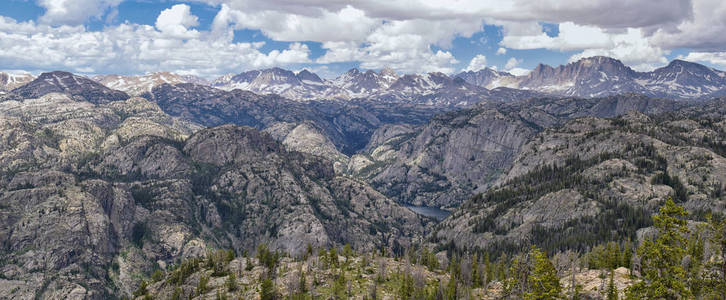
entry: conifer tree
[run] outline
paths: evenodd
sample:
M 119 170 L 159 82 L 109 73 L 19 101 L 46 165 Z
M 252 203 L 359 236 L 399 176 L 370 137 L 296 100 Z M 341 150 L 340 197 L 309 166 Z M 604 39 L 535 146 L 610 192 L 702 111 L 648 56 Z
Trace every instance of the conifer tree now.
M 622 258 L 622 266 L 632 270 L 632 264 L 633 252 L 632 245 L 630 241 L 631 240 L 627 240 L 624 245 L 623 253 Z
M 484 257 L 484 269 L 486 284 L 494 280 L 494 269 L 491 264 L 490 257 L 488 252 L 485 252 Z
M 717 222 L 711 215 L 708 220 L 708 230 L 712 233 L 709 240 L 711 257 L 707 257 L 708 260 L 704 267 L 704 290 L 703 295 L 708 299 L 715 299 L 726 300 L 726 219 Z
M 445 291 L 444 298 L 446 300 L 452 300 L 457 299 L 457 287 L 458 289 L 457 282 L 457 278 L 452 274 L 448 283 Z
M 614 278 L 614 271 L 610 271 L 610 277 L 608 286 L 607 291 L 607 300 L 618 300 L 618 291 L 616 285 L 615 287 Z
M 481 277 L 480 273 L 478 256 L 479 255 L 475 254 L 472 259 L 472 264 L 471 269 L 472 267 L 472 286 L 473 288 L 477 288 L 481 287 L 482 280 Z
M 661 208 L 659 214 L 653 217 L 654 224 L 657 230 L 657 237 L 655 241 L 651 240 L 644 241 L 638 250 L 638 255 L 641 259 L 641 269 L 642 279 L 627 289 L 627 299 L 682 299 L 692 297 L 686 285 L 686 273 L 681 264 L 682 260 L 686 254 L 687 242 L 685 236 L 688 232 L 687 222 L 683 219 L 687 214 L 683 207 L 676 205 L 670 197 Z
M 531 262 L 534 264 L 530 280 L 531 282 L 531 292 L 525 293 L 523 298 L 526 300 L 543 300 L 556 299 L 560 298 L 562 289 L 560 283 L 560 281 L 555 268 L 544 252 L 540 251 L 536 246 L 532 246 L 530 253 Z
M 277 298 L 277 294 L 275 290 L 274 284 L 270 278 L 266 278 L 262 280 L 260 287 L 260 299 L 263 300 L 273 300 Z

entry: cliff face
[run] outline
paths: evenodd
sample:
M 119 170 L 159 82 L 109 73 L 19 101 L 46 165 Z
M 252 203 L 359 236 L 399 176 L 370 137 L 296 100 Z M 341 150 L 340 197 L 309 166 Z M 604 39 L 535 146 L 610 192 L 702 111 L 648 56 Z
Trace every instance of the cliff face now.
M 452 242 L 458 247 L 479 247 L 497 250 L 514 249 L 523 243 L 534 243 L 555 249 L 567 249 L 592 245 L 605 240 L 635 240 L 637 231 L 650 225 L 650 216 L 666 198 L 671 197 L 691 212 L 694 218 L 709 212 L 723 212 L 726 208 L 724 193 L 726 170 L 724 143 L 726 139 L 723 115 L 708 117 L 712 112 L 705 108 L 690 108 L 676 112 L 653 116 L 632 112 L 614 119 L 586 117 L 567 122 L 563 126 L 542 131 L 524 145 L 507 172 L 496 181 L 492 189 L 469 200 L 439 226 L 432 239 L 444 244 Z
M 336 176 L 331 162 L 317 156 L 289 151 L 267 134 L 252 128 L 228 125 L 208 129 L 167 115 L 155 104 L 140 98 L 97 104 L 74 99 L 67 95 L 51 93 L 36 99 L 0 101 L 0 240 L 3 262 L 0 268 L 2 294 L 14 298 L 83 298 L 102 299 L 114 295 L 128 295 L 138 285 L 139 275 L 186 257 L 203 255 L 208 247 L 231 248 L 241 252 L 264 242 L 272 248 L 291 253 L 303 252 L 307 245 L 326 247 L 348 243 L 359 249 L 405 246 L 424 232 L 426 221 L 359 181 Z
M 679 106 L 675 102 L 648 98 L 636 94 L 603 98 L 587 99 L 536 99 L 512 103 L 496 103 L 482 104 L 474 108 L 439 115 L 425 125 L 417 126 L 394 125 L 381 127 L 373 135 L 369 144 L 363 152 L 352 157 L 347 171 L 366 180 L 383 193 L 401 202 L 432 206 L 456 207 L 475 193 L 485 191 L 501 176 L 507 173 L 524 145 L 544 129 L 558 126 L 571 119 L 584 116 L 613 117 L 632 111 L 644 112 L 653 114 L 676 110 Z

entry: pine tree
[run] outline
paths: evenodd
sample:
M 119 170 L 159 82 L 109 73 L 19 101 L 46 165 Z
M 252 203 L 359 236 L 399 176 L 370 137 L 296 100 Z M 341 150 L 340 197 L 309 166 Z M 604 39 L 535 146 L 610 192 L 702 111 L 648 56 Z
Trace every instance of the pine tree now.
M 307 293 L 307 288 L 306 277 L 305 273 L 302 268 L 302 264 L 299 269 L 300 278 L 299 280 L 298 289 L 300 293 Z
M 237 284 L 236 277 L 234 273 L 230 273 L 225 283 L 225 287 L 226 286 L 228 291 L 231 292 L 235 291 L 237 288 Z
M 703 277 L 703 261 L 705 246 L 704 241 L 703 228 L 702 224 L 697 231 L 690 236 L 687 255 L 682 262 L 688 278 L 687 284 L 690 291 L 694 298 L 700 299 L 703 292 L 705 281 Z
M 275 289 L 274 284 L 271 279 L 267 278 L 266 278 L 262 280 L 260 287 L 260 299 L 263 300 L 273 300 L 277 298 L 276 292 Z
M 534 263 L 530 280 L 531 282 L 531 292 L 525 293 L 523 299 L 541 300 L 556 299 L 561 298 L 561 290 L 562 290 L 557 272 L 554 266 L 547 256 L 535 246 L 532 246 L 530 252 L 531 262 Z
M 170 299 L 173 300 L 181 300 L 181 296 L 182 292 L 183 292 L 181 288 L 176 288 L 173 293 Z
M 332 291 L 334 299 L 347 299 L 345 291 L 346 291 L 346 280 L 344 271 L 341 270 L 341 272 L 336 278 L 333 283 L 333 287 Z
M 615 287 L 614 278 L 614 271 L 610 271 L 610 277 L 608 286 L 607 291 L 607 300 L 618 300 L 618 291 L 616 285 Z
M 485 252 L 484 257 L 484 268 L 485 278 L 486 284 L 494 280 L 494 269 L 491 264 L 490 257 L 488 252 Z
M 704 290 L 703 295 L 708 299 L 717 299 L 726 300 L 726 219 L 717 222 L 712 216 L 708 216 L 708 230 L 712 233 L 709 242 L 712 255 L 708 260 L 704 267 Z
M 328 263 L 332 266 L 337 268 L 339 265 L 339 258 L 337 253 L 337 249 L 334 247 L 329 250 L 329 252 Z
M 632 245 L 630 241 L 631 240 L 627 240 L 624 245 L 623 253 L 622 258 L 622 265 L 627 268 L 631 270 L 632 270 L 632 261 L 633 252 Z
M 206 293 L 207 291 L 207 286 L 209 281 L 209 277 L 204 275 L 200 277 L 197 287 L 196 292 L 197 295 L 202 295 Z
M 481 287 L 482 280 L 481 278 L 479 266 L 478 255 L 475 254 L 472 259 L 472 267 L 471 265 L 472 273 L 472 286 L 473 288 L 477 288 Z
M 344 246 L 343 251 L 343 255 L 348 259 L 354 255 L 353 251 L 349 243 L 346 243 Z
M 254 267 L 250 258 L 248 256 L 246 259 L 245 270 L 247 271 L 251 271 L 253 268 Z
M 606 247 L 605 258 L 605 263 L 604 267 L 610 270 L 616 269 L 619 265 L 622 259 L 621 258 L 619 246 L 614 242 L 609 242 Z
M 628 288 L 627 299 L 679 299 L 690 298 L 691 294 L 686 285 L 686 273 L 681 264 L 682 260 L 686 254 L 687 241 L 684 235 L 688 233 L 687 222 L 683 219 L 687 214 L 683 207 L 676 205 L 670 197 L 661 208 L 659 214 L 653 217 L 654 224 L 657 230 L 657 237 L 655 241 L 649 240 L 644 241 L 638 250 L 638 255 L 641 259 L 641 268 L 642 280 Z
M 452 274 L 446 288 L 444 298 L 446 300 L 452 300 L 457 299 L 457 281 L 456 277 Z

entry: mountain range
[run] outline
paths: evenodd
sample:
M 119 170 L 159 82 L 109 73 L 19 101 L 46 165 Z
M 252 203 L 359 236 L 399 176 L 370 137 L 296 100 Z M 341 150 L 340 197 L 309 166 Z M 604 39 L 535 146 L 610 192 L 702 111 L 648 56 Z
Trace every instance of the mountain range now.
M 726 98 L 703 99 L 719 93 L 723 72 L 679 60 L 649 73 L 636 72 L 612 59 L 595 57 L 556 68 L 541 66 L 528 75 L 519 77 L 488 69 L 453 76 L 438 73 L 399 76 L 387 68 L 379 72 L 352 70 L 335 80 L 326 80 L 308 71 L 295 72 L 279 69 L 246 72 L 209 83 L 194 77 L 157 73 L 132 77 L 124 76 L 86 77 L 60 71 L 9 80 L 0 98 L 0 293 L 11 298 L 60 298 L 101 299 L 131 296 L 156 270 L 170 276 L 181 262 L 207 255 L 209 249 L 230 249 L 239 254 L 253 252 L 261 243 L 294 259 L 309 257 L 313 251 L 349 245 L 353 252 L 404 257 L 423 248 L 437 262 L 486 252 L 504 259 L 532 243 L 551 253 L 592 249 L 601 243 L 643 240 L 652 230 L 651 216 L 668 196 L 687 209 L 694 223 L 726 211 Z M 345 98 L 294 98 L 294 91 L 309 91 L 316 85 L 320 93 L 337 88 Z M 448 214 L 440 223 L 410 205 L 445 209 Z M 183 294 L 207 298 L 193 288 L 209 273 L 190 277 Z M 153 289 L 171 295 L 178 287 L 159 280 Z M 552 92 L 602 94 L 597 97 L 565 96 Z M 223 82 L 239 82 L 237 88 L 224 88 Z M 222 277 L 214 277 L 214 286 L 221 286 Z M 517 87 L 491 87 L 506 82 Z M 562 91 L 552 87 L 574 83 Z M 245 89 L 268 89 L 268 93 Z
M 296 72 L 279 68 L 256 70 L 223 76 L 211 82 L 191 76 L 181 76 L 168 73 L 154 73 L 142 76 L 96 76 L 94 79 L 112 88 L 136 95 L 162 83 L 177 83 L 188 82 L 206 85 L 229 91 L 236 89 L 245 90 L 260 94 L 275 94 L 298 101 L 323 100 L 347 100 L 357 98 L 365 98 L 374 100 L 413 103 L 442 106 L 463 107 L 487 100 L 508 101 L 543 96 L 601 97 L 626 93 L 637 93 L 649 96 L 682 100 L 704 99 L 726 93 L 726 72 L 682 60 L 674 60 L 666 66 L 647 72 L 637 72 L 616 59 L 600 56 L 583 59 L 556 67 L 541 64 L 526 75 L 518 76 L 488 68 L 477 71 L 467 71 L 451 76 L 442 73 L 410 74 L 401 75 L 386 67 L 380 71 L 352 69 L 334 79 L 324 79 L 308 70 Z
M 527 75 L 515 76 L 511 74 L 490 69 L 486 69 L 474 72 L 470 71 L 455 75 L 472 84 L 487 88 L 509 87 L 515 89 L 533 90 L 553 95 L 581 97 L 599 97 L 627 93 L 637 93 L 653 97 L 687 100 L 703 99 L 715 96 L 726 88 L 726 72 L 714 69 L 695 63 L 679 60 L 674 60 L 667 65 L 649 72 L 638 72 L 626 66 L 618 60 L 607 57 L 598 56 L 596 57 L 584 58 L 574 62 L 556 67 L 540 64 Z
M 652 97 L 680 100 L 703 100 L 726 94 L 726 72 L 682 60 L 674 60 L 667 65 L 649 72 L 637 72 L 616 59 L 600 56 L 582 59 L 556 67 L 540 64 L 526 75 L 519 76 L 489 68 L 473 71 L 466 71 L 450 76 L 442 73 L 410 74 L 401 75 L 386 67 L 380 71 L 352 69 L 334 79 L 325 79 L 306 69 L 296 72 L 279 68 L 255 70 L 222 76 L 212 81 L 191 75 L 180 75 L 167 72 L 159 72 L 136 76 L 110 75 L 95 75 L 92 79 L 108 87 L 136 97 L 162 84 L 194 83 L 229 91 L 236 89 L 250 91 L 257 94 L 275 94 L 295 101 L 368 99 L 377 101 L 410 103 L 446 107 L 466 107 L 484 101 L 510 101 L 545 96 L 562 97 L 601 97 L 629 93 L 637 93 Z M 0 92 L 7 92 L 33 80 L 34 76 L 27 74 L 16 75 L 0 73 Z

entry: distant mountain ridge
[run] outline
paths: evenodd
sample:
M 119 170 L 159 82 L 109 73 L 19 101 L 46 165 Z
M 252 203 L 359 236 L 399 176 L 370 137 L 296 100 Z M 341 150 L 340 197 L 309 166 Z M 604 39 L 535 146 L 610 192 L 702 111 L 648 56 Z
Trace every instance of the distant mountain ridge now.
M 452 76 L 438 72 L 422 74 L 398 74 L 388 67 L 378 71 L 352 69 L 333 79 L 326 79 L 306 69 L 297 72 L 277 67 L 224 75 L 211 82 L 203 78 L 190 75 L 180 75 L 167 72 L 158 72 L 138 76 L 98 75 L 90 78 L 112 89 L 122 91 L 131 96 L 141 95 L 162 84 L 194 83 L 228 91 L 237 89 L 260 94 L 275 94 L 295 101 L 366 99 L 376 101 L 455 107 L 467 107 L 484 101 L 512 101 L 544 96 L 594 98 L 630 93 L 636 93 L 651 97 L 679 100 L 701 100 L 714 98 L 726 94 L 726 72 L 695 63 L 676 59 L 665 66 L 649 72 L 638 72 L 616 59 L 603 56 L 594 56 L 555 67 L 543 64 L 539 65 L 526 75 L 516 76 L 510 73 L 487 68 L 476 71 L 466 71 Z M 0 73 L 0 90 L 9 91 L 35 79 L 31 77 L 18 77 Z
M 84 76 L 79 76 L 68 72 L 58 71 L 54 71 L 42 74 L 32 81 L 24 85 L 12 90 L 12 93 L 23 98 L 37 98 L 49 93 L 64 93 L 70 95 L 75 101 L 87 101 L 96 104 L 105 104 L 114 101 L 126 100 L 130 96 L 124 92 L 112 89 L 105 86 Z
M 205 79 L 191 75 L 180 75 L 168 72 L 155 72 L 144 75 L 136 76 L 110 75 L 98 75 L 90 78 L 110 88 L 122 91 L 135 96 L 151 91 L 156 86 L 166 83 L 170 84 L 187 83 L 193 83 L 203 85 L 209 85 L 210 83 Z
M 602 56 L 597 56 L 582 59 L 568 64 L 556 67 L 540 64 L 528 74 L 523 76 L 517 76 L 487 68 L 474 72 L 470 71 L 461 73 L 456 76 L 472 84 L 490 89 L 501 87 L 529 90 L 556 95 L 582 97 L 600 97 L 628 93 L 637 93 L 652 97 L 688 100 L 716 97 L 726 86 L 726 72 L 707 67 L 696 63 L 679 60 L 674 60 L 667 65 L 649 72 L 638 72 L 625 65 L 619 60 Z
M 5 91 L 9 91 L 16 88 L 21 86 L 35 79 L 34 75 L 28 74 L 11 74 L 0 72 L 0 92 Z
M 637 93 L 652 97 L 686 100 L 710 98 L 723 94 L 726 87 L 726 72 L 682 60 L 674 60 L 666 66 L 647 72 L 637 72 L 616 59 L 603 56 L 594 56 L 556 67 L 540 64 L 526 75 L 516 76 L 510 73 L 487 68 L 476 71 L 467 71 L 451 76 L 441 73 L 413 74 L 398 74 L 387 67 L 380 71 L 352 69 L 332 80 L 323 79 L 306 69 L 297 73 L 279 68 L 249 71 L 234 75 L 226 75 L 213 82 L 212 86 L 225 90 L 240 89 L 264 94 L 273 93 L 295 100 L 368 98 L 392 101 L 454 106 L 466 106 L 486 100 L 512 100 L 544 95 L 592 98 L 629 93 Z
M 277 94 L 287 98 L 300 101 L 321 100 L 347 100 L 361 98 L 384 101 L 459 107 L 468 106 L 487 100 L 511 100 L 528 98 L 541 94 L 535 91 L 514 91 L 510 89 L 497 89 L 491 90 L 469 83 L 464 80 L 441 73 L 413 74 L 399 75 L 389 68 L 385 68 L 378 72 L 372 70 L 362 71 L 354 68 L 332 80 L 322 79 L 317 75 L 307 70 L 303 70 L 297 73 L 279 68 L 246 71 L 237 75 L 225 75 L 212 82 L 213 87 L 230 91 L 236 89 L 245 90 L 260 94 Z

